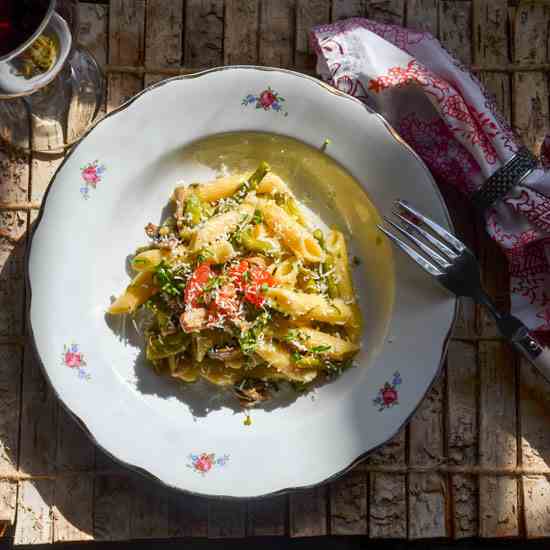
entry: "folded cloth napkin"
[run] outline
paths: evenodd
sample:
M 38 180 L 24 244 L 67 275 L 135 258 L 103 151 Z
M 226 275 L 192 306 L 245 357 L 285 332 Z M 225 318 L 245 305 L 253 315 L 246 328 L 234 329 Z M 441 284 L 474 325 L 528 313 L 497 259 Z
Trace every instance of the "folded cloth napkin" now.
M 449 53 L 429 34 L 363 19 L 355 18 L 313 28 L 310 34 L 310 41 L 318 57 L 317 70 L 323 79 L 338 89 L 358 98 L 383 115 L 426 163 L 436 180 L 454 185 L 473 198 L 491 175 L 522 151 L 522 146 L 477 78 Z M 550 331 L 550 173 L 538 165 L 505 195 L 483 211 L 488 233 L 503 248 L 510 263 L 512 312 L 534 331 Z

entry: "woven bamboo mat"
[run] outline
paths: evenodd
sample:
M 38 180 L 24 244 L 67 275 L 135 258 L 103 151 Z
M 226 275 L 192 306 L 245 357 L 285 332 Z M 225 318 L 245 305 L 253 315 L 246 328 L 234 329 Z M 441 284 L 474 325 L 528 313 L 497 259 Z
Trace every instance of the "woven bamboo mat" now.
M 63 158 L 37 155 L 30 158 L 0 151 L 0 518 L 17 545 L 67 541 L 189 537 L 236 537 L 266 535 L 312 536 L 354 534 L 374 538 L 550 537 L 550 387 L 500 340 L 494 324 L 483 311 L 463 301 L 444 371 L 410 423 L 394 439 L 337 482 L 314 490 L 250 502 L 227 502 L 173 494 L 115 464 L 94 447 L 62 409 L 42 377 L 26 338 L 24 264 L 27 236 L 51 176 Z M 538 149 L 549 124 L 548 84 L 550 3 L 493 0 L 113 0 L 104 3 L 80 4 L 81 42 L 91 49 L 108 73 L 108 111 L 144 87 L 165 77 L 223 64 L 256 64 L 287 67 L 311 73 L 314 65 L 307 44 L 307 30 L 314 24 L 360 15 L 431 31 L 467 65 L 473 66 L 517 131 L 533 149 Z M 460 197 L 446 191 L 456 225 L 463 238 L 477 251 L 483 266 L 484 284 L 500 306 L 507 307 L 508 273 L 502 254 L 483 232 Z

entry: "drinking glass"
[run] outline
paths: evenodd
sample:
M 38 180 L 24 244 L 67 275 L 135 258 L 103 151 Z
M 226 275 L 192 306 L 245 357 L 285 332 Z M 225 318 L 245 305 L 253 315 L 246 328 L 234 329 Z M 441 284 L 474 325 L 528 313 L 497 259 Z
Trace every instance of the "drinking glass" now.
M 0 2 L 26 2 L 26 9 L 31 15 L 33 9 L 45 11 L 44 16 L 32 23 L 28 38 L 9 52 L 0 57 L 0 139 L 19 149 L 48 153 L 60 153 L 76 141 L 93 123 L 99 114 L 105 98 L 105 82 L 101 69 L 90 52 L 77 44 L 78 14 L 76 0 L 0 0 Z

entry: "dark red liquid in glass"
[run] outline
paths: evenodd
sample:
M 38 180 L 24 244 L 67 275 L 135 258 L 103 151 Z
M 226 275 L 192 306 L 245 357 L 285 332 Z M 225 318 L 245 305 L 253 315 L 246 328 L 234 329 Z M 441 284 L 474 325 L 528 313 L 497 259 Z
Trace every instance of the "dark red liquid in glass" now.
M 3 57 L 16 49 L 30 38 L 42 22 L 47 12 L 49 4 L 49 0 L 0 0 L 0 57 Z

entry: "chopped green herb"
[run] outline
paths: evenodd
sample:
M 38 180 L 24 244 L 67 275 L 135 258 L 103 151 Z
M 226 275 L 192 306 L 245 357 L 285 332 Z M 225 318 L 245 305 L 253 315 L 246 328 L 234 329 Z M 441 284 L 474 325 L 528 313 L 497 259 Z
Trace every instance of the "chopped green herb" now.
M 359 266 L 361 263 L 361 259 L 359 257 L 354 255 L 352 258 L 352 264 L 355 266 Z
M 325 242 L 323 232 L 319 229 L 315 229 L 313 233 L 314 238 L 316 239 L 323 250 L 325 249 Z
M 197 255 L 197 263 L 200 263 L 199 264 L 211 259 L 213 255 L 211 251 L 207 249 L 201 249 Z
M 310 350 L 311 353 L 319 355 L 319 354 L 323 354 L 331 350 L 333 348 L 329 345 L 320 345 L 312 348 Z
M 262 223 L 263 219 L 263 216 L 260 210 L 256 209 L 252 218 L 251 223 L 255 225 Z
M 155 267 L 153 278 L 161 291 L 171 296 L 180 296 L 182 293 L 186 283 L 185 279 L 178 273 L 174 271 L 163 261 Z
M 239 338 L 239 345 L 244 355 L 251 355 L 255 352 L 258 342 L 260 336 L 270 320 L 271 320 L 271 316 L 269 312 L 262 312 L 255 320 L 250 328 L 242 332 Z
M 239 205 L 245 198 L 249 192 L 254 191 L 270 169 L 269 165 L 265 162 L 261 162 L 258 167 L 248 180 L 244 181 L 239 188 L 232 198 Z

